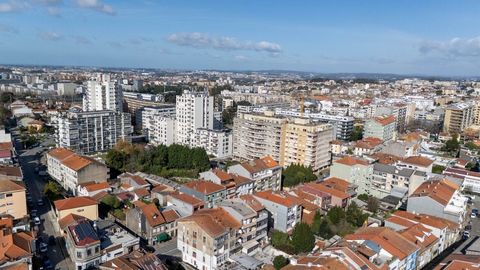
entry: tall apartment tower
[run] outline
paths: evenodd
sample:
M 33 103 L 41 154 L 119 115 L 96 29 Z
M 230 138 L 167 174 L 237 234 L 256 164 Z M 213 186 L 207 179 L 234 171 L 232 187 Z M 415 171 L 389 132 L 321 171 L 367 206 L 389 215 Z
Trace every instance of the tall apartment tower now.
M 184 145 L 192 145 L 193 139 L 196 129 L 202 128 L 205 129 L 214 129 L 214 96 L 209 96 L 208 92 L 195 92 L 186 90 L 182 95 L 176 97 L 176 133 L 175 142 Z
M 110 110 L 119 112 L 123 112 L 123 101 L 122 92 L 120 88 L 116 82 L 111 80 L 110 75 L 106 74 L 98 74 L 97 77 L 87 82 L 87 89 L 83 99 L 83 111 L 95 111 Z
M 458 103 L 447 107 L 445 110 L 444 122 L 443 131 L 452 134 L 461 134 L 465 128 L 470 126 L 475 123 L 475 108 L 474 104 L 470 103 Z
M 291 164 L 300 164 L 306 166 L 311 166 L 314 171 L 329 167 L 331 155 L 329 147 L 330 143 L 334 138 L 333 128 L 331 124 L 320 122 L 305 118 L 293 118 L 282 116 L 275 116 L 273 112 L 268 111 L 262 114 L 250 113 L 241 113 L 234 120 L 233 138 L 234 142 L 233 156 L 238 159 L 243 160 L 249 160 L 259 158 L 267 155 L 278 161 L 281 166 L 287 166 Z

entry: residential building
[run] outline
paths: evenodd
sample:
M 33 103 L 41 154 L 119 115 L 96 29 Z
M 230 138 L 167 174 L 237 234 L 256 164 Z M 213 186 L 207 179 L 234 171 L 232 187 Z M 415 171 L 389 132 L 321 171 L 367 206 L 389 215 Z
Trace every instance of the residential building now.
M 269 156 L 264 156 L 266 157 L 259 158 L 239 164 L 233 165 L 228 168 L 228 173 L 241 176 L 247 178 L 255 183 L 255 191 L 274 190 L 281 190 L 281 182 L 282 168 L 273 158 Z
M 225 187 L 219 184 L 214 183 L 209 181 L 201 180 L 194 180 L 182 185 L 180 188 L 180 192 L 190 195 L 194 197 L 203 201 L 206 208 L 212 208 L 218 205 L 221 201 L 225 200 L 227 196 L 227 192 Z
M 472 103 L 457 103 L 449 106 L 445 109 L 445 114 L 443 124 L 443 131 L 452 134 L 457 134 L 457 135 L 462 133 L 464 129 L 474 124 L 475 116 L 475 112 L 476 106 Z
M 117 83 L 111 80 L 110 75 L 106 74 L 97 74 L 97 76 L 91 80 L 87 81 L 87 87 L 86 92 L 83 98 L 83 111 L 99 111 L 110 110 L 118 112 L 123 112 L 123 103 L 122 92 Z
M 17 181 L 23 181 L 23 173 L 21 167 L 5 165 L 0 165 L 0 177 L 3 179 L 5 179 Z
M 392 114 L 388 116 L 382 116 L 367 120 L 365 124 L 364 131 L 364 137 L 370 137 L 377 138 L 383 141 L 389 141 L 395 139 L 396 135 L 396 118 Z
M 238 240 L 239 230 L 243 225 L 235 219 L 225 210 L 221 208 L 214 209 L 205 209 L 197 211 L 192 215 L 178 220 L 178 228 L 177 247 L 182 253 L 182 260 L 198 269 L 207 270 L 219 269 L 225 266 L 232 254 L 241 249 L 241 244 Z
M 20 219 L 27 216 L 26 189 L 22 182 L 15 181 L 9 180 L 0 180 L 0 215 L 8 215 L 12 216 L 15 220 Z
M 148 123 L 149 128 L 146 128 L 147 134 L 147 138 L 150 143 L 154 145 L 163 145 L 168 146 L 175 143 L 175 119 L 170 117 L 165 117 L 156 115 L 151 118 L 149 125 Z
M 136 118 L 135 125 L 135 130 L 146 134 L 149 141 L 154 140 L 159 140 L 158 137 L 163 137 L 170 138 L 171 141 L 170 144 L 174 142 L 175 127 L 175 105 L 168 105 L 159 106 L 153 107 L 140 107 L 137 111 L 135 117 Z M 163 135 L 162 131 L 166 124 L 168 133 Z M 162 127 L 157 127 L 160 125 Z
M 411 242 L 415 244 L 420 247 L 420 249 L 417 258 L 417 269 L 421 269 L 434 259 L 439 253 L 439 238 L 434 235 L 431 229 L 429 229 L 420 224 L 416 224 L 409 227 L 400 232 L 401 235 Z
M 287 166 L 291 164 L 299 164 L 312 167 L 315 171 L 326 167 L 330 165 L 330 148 L 329 144 L 333 139 L 333 129 L 332 125 L 305 118 L 290 118 L 283 116 L 275 116 L 272 111 L 261 114 L 240 113 L 234 120 L 234 148 L 233 153 L 234 157 L 243 160 L 248 160 L 263 157 L 261 156 L 269 155 L 275 160 L 279 162 L 281 166 Z
M 100 239 L 90 221 L 84 218 L 77 223 L 67 226 L 65 229 L 66 234 L 65 241 L 66 248 L 72 261 L 75 265 L 75 269 L 81 270 L 93 268 L 97 266 L 101 263 L 101 245 Z
M 457 168 L 453 168 L 449 167 L 444 170 L 442 174 L 448 177 L 452 177 L 458 179 L 463 182 L 462 185 L 462 189 L 468 191 L 470 191 L 476 193 L 480 193 L 480 173 L 476 172 L 473 172 L 465 169 Z
M 253 197 L 261 203 L 269 213 L 269 223 L 271 228 L 287 233 L 292 231 L 296 224 L 300 223 L 302 216 L 302 206 L 298 204 L 297 198 L 285 192 L 277 191 L 273 191 L 262 191 L 254 193 Z
M 197 147 L 204 148 L 208 155 L 212 155 L 218 158 L 224 158 L 232 156 L 233 146 L 233 135 L 231 130 L 217 130 L 213 129 L 197 128 L 194 132 L 193 137 L 191 143 L 191 147 Z
M 223 201 L 218 205 L 241 224 L 240 233 L 237 238 L 241 245 L 242 252 L 248 255 L 253 255 L 267 242 L 268 238 L 267 234 L 268 230 L 268 214 L 264 212 L 260 215 L 244 201 L 240 198 L 236 198 Z
M 7 269 L 15 270 L 19 269 L 32 270 L 32 260 L 33 254 L 36 250 L 35 240 L 35 236 L 34 232 L 28 231 L 19 231 L 15 232 L 13 229 L 14 225 L 13 224 L 14 222 L 12 217 L 8 215 L 2 215 L 0 218 L 0 241 L 1 245 L 0 252 L 0 264 L 2 269 Z
M 417 261 L 420 248 L 399 233 L 391 229 L 383 227 L 364 227 L 366 228 L 361 228 L 354 233 L 346 236 L 345 240 L 349 242 L 354 242 L 363 246 L 363 253 L 371 254 L 373 255 L 378 253 L 375 259 L 376 260 L 384 263 L 377 263 L 380 264 L 386 263 L 389 269 L 398 269 L 413 270 L 417 269 Z
M 438 246 L 438 255 L 445 250 L 459 239 L 461 229 L 459 224 L 446 219 L 424 214 L 417 214 L 404 211 L 395 211 L 390 217 L 385 220 L 385 226 L 399 232 L 409 228 L 417 224 L 420 224 L 424 227 L 430 230 L 433 235 L 439 239 Z
M 401 167 L 412 169 L 417 171 L 421 171 L 427 173 L 433 172 L 432 171 L 432 169 L 434 161 L 428 158 L 420 156 L 410 156 L 406 158 L 397 162 L 396 166 L 400 168 L 403 168 Z
M 345 157 L 334 161 L 330 169 L 330 177 L 334 177 L 346 180 L 350 183 L 357 186 L 359 194 L 365 193 L 370 194 L 371 190 L 373 170 L 373 164 L 371 164 L 367 161 L 362 159 L 356 158 L 349 156 Z
M 180 144 L 187 145 L 191 145 L 196 129 L 200 128 L 209 129 L 213 129 L 213 117 L 214 96 L 209 96 L 208 92 L 194 92 L 185 90 L 182 95 L 176 96 L 176 136 L 175 141 Z
M 70 214 L 73 214 L 84 217 L 90 220 L 94 221 L 98 220 L 98 205 L 97 201 L 90 197 L 73 197 L 54 201 L 55 211 L 56 216 L 58 221 Z
M 150 190 L 151 186 L 151 184 L 142 177 L 136 174 L 132 174 L 127 172 L 123 173 L 116 177 L 120 180 L 121 185 L 120 188 L 126 191 L 132 191 L 143 188 L 149 190 Z
M 135 207 L 126 211 L 126 226 L 138 235 L 147 241 L 149 245 L 154 245 L 156 244 L 174 237 L 177 235 L 177 219 L 180 217 L 175 210 L 171 209 L 160 211 L 154 203 L 146 204 L 140 201 L 134 202 Z
M 409 196 L 407 206 L 407 211 L 414 213 L 426 214 L 446 219 L 461 225 L 466 221 L 467 207 L 467 198 L 460 194 L 460 187 L 449 180 L 443 179 L 445 180 L 431 180 L 423 183 Z
M 396 103 L 398 104 L 394 104 L 391 106 L 385 106 L 377 107 L 375 110 L 375 115 L 377 116 L 388 115 L 392 115 L 395 117 L 396 121 L 396 128 L 397 132 L 402 133 L 404 132 L 407 124 L 407 115 L 408 105 L 404 104 Z
M 87 196 L 92 197 L 99 193 L 104 192 L 110 193 L 112 190 L 112 188 L 108 182 L 99 182 L 101 183 L 89 182 L 91 183 L 80 184 L 77 189 L 77 194 L 80 196 Z
M 190 195 L 183 193 L 174 192 L 167 195 L 167 202 L 166 204 L 168 208 L 175 209 L 179 215 L 183 217 L 192 215 L 194 212 L 204 208 L 204 201 Z
M 47 162 L 47 168 L 49 175 L 68 191 L 72 192 L 76 196 L 79 185 L 92 182 L 97 183 L 101 183 L 106 182 L 109 177 L 109 168 L 104 164 L 92 158 L 85 156 L 81 156 L 70 150 L 65 148 L 57 148 L 48 152 L 46 156 Z
M 354 144 L 353 151 L 353 155 L 361 157 L 364 155 L 371 155 L 380 150 L 380 146 L 383 142 L 382 140 L 377 138 L 367 137 L 357 141 Z
M 227 193 L 226 197 L 230 199 L 231 198 L 235 198 L 244 195 L 252 194 L 255 188 L 254 181 L 242 176 L 225 172 L 225 171 L 216 168 L 205 172 L 200 173 L 200 178 L 213 182 L 219 185 L 223 185 L 226 189 Z
M 57 147 L 63 147 L 68 148 L 80 154 L 86 154 L 106 151 L 113 148 L 119 140 L 130 141 L 133 130 L 131 124 L 130 114 L 114 111 L 95 111 L 81 112 L 70 110 L 69 112 L 63 113 L 54 118 L 57 124 L 56 133 L 56 139 Z
M 349 204 L 351 197 L 350 195 L 346 193 L 331 187 L 325 183 L 308 183 L 303 186 L 298 188 L 305 192 L 313 195 L 320 194 L 327 194 L 329 198 L 329 203 L 326 209 L 333 207 L 339 207 L 346 208 Z M 321 208 L 324 209 L 326 208 Z
M 378 198 L 383 198 L 391 194 L 392 192 L 402 190 L 406 194 L 408 193 L 409 187 L 411 180 L 414 175 L 415 171 L 411 169 L 405 168 L 398 168 L 394 166 L 380 163 L 375 163 L 373 166 L 373 174 L 371 180 L 371 189 L 370 194 Z
M 142 270 L 146 269 L 153 270 L 168 270 L 167 266 L 159 259 L 155 253 L 148 253 L 143 251 L 135 250 L 135 251 L 113 259 L 106 262 L 100 265 L 98 269 L 105 270 Z

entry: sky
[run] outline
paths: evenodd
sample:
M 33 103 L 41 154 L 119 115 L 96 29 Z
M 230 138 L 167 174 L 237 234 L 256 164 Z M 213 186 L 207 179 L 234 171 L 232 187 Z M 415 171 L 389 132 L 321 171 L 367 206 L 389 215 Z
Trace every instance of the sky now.
M 292 1 L 274 0 L 210 0 L 169 0 L 0 0 L 0 64 L 56 65 L 182 69 L 261 70 L 292 70 L 331 73 L 346 72 L 387 73 L 433 75 L 480 76 L 480 0 L 460 0 L 456 1 L 432 0 L 375 1 L 343 0 L 328 1 L 312 0 Z

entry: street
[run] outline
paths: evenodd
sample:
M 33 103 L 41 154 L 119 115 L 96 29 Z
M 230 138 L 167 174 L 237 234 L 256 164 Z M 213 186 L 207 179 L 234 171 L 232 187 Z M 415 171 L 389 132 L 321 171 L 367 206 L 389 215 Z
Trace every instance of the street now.
M 19 164 L 22 169 L 25 184 L 33 202 L 29 208 L 31 214 L 32 209 L 36 209 L 38 217 L 41 219 L 42 223 L 39 227 L 37 238 L 48 239 L 49 236 L 55 236 L 55 244 L 48 247 L 48 252 L 43 256 L 48 256 L 55 269 L 74 269 L 71 261 L 68 256 L 63 237 L 61 237 L 61 232 L 55 230 L 53 223 L 57 221 L 54 219 L 54 215 L 50 205 L 46 198 L 43 198 L 43 190 L 46 182 L 35 173 L 35 168 L 40 166 L 41 153 L 47 148 L 45 146 L 52 143 L 52 138 L 48 138 L 37 147 L 31 149 L 21 150 L 24 148 L 18 140 L 19 134 L 17 130 L 12 130 L 12 135 L 15 137 L 14 142 L 18 157 Z M 37 204 L 38 199 L 43 199 L 44 203 L 43 207 Z

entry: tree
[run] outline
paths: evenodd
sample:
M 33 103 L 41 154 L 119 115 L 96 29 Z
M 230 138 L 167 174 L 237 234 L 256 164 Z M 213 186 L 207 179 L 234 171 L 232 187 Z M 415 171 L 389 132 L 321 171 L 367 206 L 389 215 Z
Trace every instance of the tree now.
M 442 174 L 443 172 L 446 168 L 445 166 L 439 165 L 433 165 L 432 168 L 432 173 L 438 174 Z
M 312 168 L 297 164 L 291 164 L 284 170 L 282 174 L 283 178 L 283 186 L 288 187 L 295 186 L 302 183 L 309 182 L 313 181 L 317 179 L 317 177 L 313 172 Z
M 350 141 L 354 141 L 361 140 L 363 137 L 363 127 L 361 126 L 354 126 L 354 127 L 350 136 Z
M 158 208 L 160 205 L 160 203 L 158 198 L 153 198 L 152 203 L 154 203 Z
M 379 205 L 379 200 L 376 198 L 372 196 L 370 196 L 367 202 L 367 207 L 368 211 L 375 213 L 378 211 Z
M 452 139 L 446 141 L 444 146 L 443 146 L 442 150 L 451 153 L 457 153 L 460 147 L 460 144 L 458 140 L 458 135 L 456 134 L 455 133 L 452 137 Z
M 59 199 L 62 197 L 60 188 L 59 187 L 55 182 L 49 181 L 44 187 L 44 195 L 52 201 Z
M 368 194 L 363 193 L 363 194 L 358 195 L 357 198 L 362 201 L 367 202 L 369 197 Z
M 315 239 L 313 234 L 309 225 L 305 223 L 298 223 L 294 228 L 292 235 L 292 239 L 291 241 L 296 253 L 304 253 L 312 251 L 314 247 L 315 243 Z
M 362 226 L 365 221 L 368 217 L 368 215 L 367 214 L 363 214 L 362 210 L 359 208 L 355 202 L 353 202 L 347 207 L 346 214 L 346 218 L 347 222 L 354 226 L 358 227 Z
M 277 230 L 274 230 L 271 237 L 271 241 L 273 246 L 275 247 L 289 243 L 289 238 L 288 234 L 282 232 Z
M 338 206 L 334 206 L 328 211 L 327 216 L 330 222 L 335 225 L 340 223 L 341 221 L 345 219 L 345 214 L 344 210 L 340 207 Z
M 478 162 L 468 162 L 465 166 L 466 169 L 474 172 L 478 172 L 479 170 L 479 166 Z
M 280 255 L 274 258 L 273 263 L 275 269 L 278 270 L 282 268 L 287 265 L 288 265 L 289 261 L 288 259 Z
M 327 219 L 322 217 L 318 212 L 314 215 L 314 219 L 312 225 L 312 231 L 314 234 L 319 236 L 325 239 L 330 239 L 333 235 L 333 233 L 331 229 Z
M 117 197 L 113 195 L 107 195 L 101 200 L 101 204 L 102 203 L 109 207 L 109 211 L 120 208 L 121 204 L 121 203 Z

